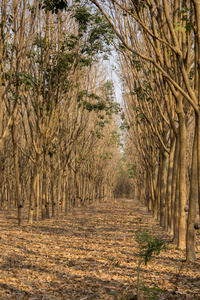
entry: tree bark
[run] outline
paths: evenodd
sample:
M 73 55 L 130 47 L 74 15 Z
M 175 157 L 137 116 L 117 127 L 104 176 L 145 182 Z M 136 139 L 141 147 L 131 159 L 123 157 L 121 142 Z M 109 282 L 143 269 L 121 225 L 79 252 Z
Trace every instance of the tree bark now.
M 197 157 L 197 140 L 198 138 L 197 133 L 198 129 L 197 126 L 198 126 L 196 121 L 195 132 L 195 134 L 193 147 L 192 162 L 191 176 L 190 191 L 189 203 L 188 220 L 187 225 L 186 246 L 186 260 L 188 261 L 192 261 L 196 260 L 195 243 L 195 231 L 194 226 L 196 218 L 197 205 L 198 193 L 198 178 Z
M 18 212 L 18 226 L 21 226 L 22 224 L 22 210 L 21 191 L 20 175 L 19 164 L 18 152 L 17 141 L 17 115 L 14 119 L 12 128 L 12 132 L 13 150 L 14 161 L 15 177 L 15 195 L 17 204 Z
M 166 202 L 166 206 L 165 225 L 165 229 L 171 232 L 171 228 L 172 220 L 171 222 L 172 216 L 172 186 L 173 168 L 174 161 L 175 145 L 175 136 L 174 138 L 172 131 L 171 134 L 171 141 L 169 158 L 168 171 L 167 185 Z
M 44 151 L 43 158 L 44 156 L 43 167 L 43 173 L 42 190 L 42 195 L 41 212 L 42 219 L 43 221 L 46 217 L 46 187 L 47 181 L 46 183 L 47 179 L 47 165 L 46 158 L 46 154 Z
M 172 181 L 171 202 L 171 229 L 170 233 L 175 235 L 176 237 L 176 233 L 173 232 L 177 230 L 177 237 L 178 235 L 178 226 L 175 226 L 175 222 L 179 219 L 174 215 L 177 214 L 178 206 L 177 204 L 179 200 L 177 193 L 177 188 L 179 188 L 178 177 L 178 167 L 179 155 L 180 147 L 179 134 L 176 138 L 176 142 L 175 149 L 173 167 Z
M 167 170 L 166 166 L 167 160 L 167 155 L 166 153 L 162 153 L 161 156 L 162 156 L 161 163 L 162 161 L 161 168 L 161 185 L 160 189 L 161 193 L 160 202 L 160 226 L 164 226 L 164 222 L 165 208 L 166 210 L 165 203 L 166 190 L 167 174 Z
M 186 165 L 186 133 L 185 118 L 185 114 L 182 109 L 179 113 L 178 111 L 179 123 L 180 142 L 180 146 L 179 167 L 179 233 L 178 244 L 178 248 L 183 249 L 185 249 L 186 245 L 186 220 L 184 208 L 186 205 L 186 183 L 185 179 Z

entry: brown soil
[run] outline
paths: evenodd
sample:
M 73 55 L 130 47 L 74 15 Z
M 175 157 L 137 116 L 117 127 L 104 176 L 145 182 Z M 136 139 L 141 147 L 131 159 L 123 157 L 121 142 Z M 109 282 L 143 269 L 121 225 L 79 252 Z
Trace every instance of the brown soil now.
M 167 252 L 161 252 L 159 256 L 154 256 L 147 266 L 141 265 L 141 279 L 144 285 L 140 289 L 141 299 L 200 299 L 200 248 L 198 236 L 197 262 L 185 263 L 185 251 L 178 250 L 169 242 L 171 237 L 165 233 L 161 227 L 154 221 L 151 214 L 141 205 L 137 201 L 123 200 L 112 202 L 103 203 L 93 206 L 76 208 L 59 218 L 37 222 L 31 226 L 25 225 L 20 228 L 17 227 L 16 211 L 5 212 L 0 211 L 0 300 L 14 299 L 18 300 L 23 299 L 57 300 L 90 299 L 137 299 L 137 274 L 138 258 L 134 253 L 138 251 L 138 246 L 135 240 L 136 231 L 150 230 L 152 237 L 161 238 L 167 242 Z

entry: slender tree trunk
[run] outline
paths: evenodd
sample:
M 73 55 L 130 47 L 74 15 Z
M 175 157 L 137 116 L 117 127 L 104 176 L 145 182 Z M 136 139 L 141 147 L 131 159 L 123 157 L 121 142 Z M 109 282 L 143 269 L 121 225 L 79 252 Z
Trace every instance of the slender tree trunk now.
M 91 180 L 89 177 L 88 184 L 88 196 L 89 198 L 88 203 L 89 205 L 92 201 L 92 187 Z
M 154 175 L 155 171 L 153 167 L 152 168 L 152 169 L 150 173 L 150 179 L 151 193 L 151 197 L 150 201 L 149 210 L 152 211 L 153 207 L 154 209 L 155 199 L 155 188 Z
M 42 219 L 43 221 L 46 217 L 46 187 L 47 181 L 46 183 L 47 177 L 47 165 L 45 157 L 46 159 L 46 154 L 44 151 L 43 171 L 43 175 L 42 188 L 42 198 L 41 211 Z
M 138 200 L 138 182 L 136 181 L 134 189 L 134 199 L 137 200 Z
M 198 180 L 198 198 L 197 196 L 198 202 L 199 217 L 200 219 L 200 111 L 199 114 L 196 114 L 196 118 L 197 122 L 196 120 L 197 125 L 196 123 L 197 129 L 197 164 Z M 200 73 L 200 65 L 199 67 L 199 75 Z M 200 85 L 200 77 L 199 79 L 199 87 Z M 200 56 L 200 53 L 199 54 Z
M 52 217 L 55 217 L 56 215 L 56 202 L 54 198 L 54 193 L 55 195 L 54 191 L 54 187 L 56 189 L 55 179 L 53 174 L 53 170 L 52 172 L 51 181 L 51 196 L 52 212 Z M 52 169 L 52 166 L 51 167 Z
M 150 181 L 150 173 L 148 169 L 146 173 L 147 174 L 146 179 L 146 183 L 145 198 L 145 205 L 147 208 L 149 212 L 150 210 L 150 208 L 149 207 L 151 195 L 150 194 L 151 190 Z
M 62 190 L 61 192 L 62 186 L 61 187 L 62 182 L 62 178 L 63 170 L 61 168 L 61 157 L 60 150 L 59 148 L 58 161 L 58 180 L 57 195 L 57 203 L 58 215 L 61 211 L 62 205 L 62 196 L 61 198 Z
M 177 175 L 177 181 L 175 197 L 174 210 L 174 233 L 173 242 L 178 245 L 179 237 L 179 209 L 180 205 L 179 201 L 180 203 L 179 186 L 179 178 L 180 170 L 178 166 Z
M 154 214 L 154 218 L 158 221 L 160 222 L 160 189 L 161 183 L 160 185 L 161 177 L 161 171 L 162 167 L 161 156 L 159 159 L 159 163 L 157 179 L 156 188 L 155 197 Z
M 175 138 L 173 135 L 171 139 L 171 144 L 169 157 L 168 172 L 167 185 L 166 202 L 166 206 L 165 225 L 165 229 L 171 232 L 171 224 L 172 214 L 171 216 L 172 210 L 172 186 L 173 168 L 174 159 L 175 147 Z
M 65 211 L 66 213 L 69 209 L 69 177 L 68 174 L 65 178 L 65 200 L 66 198 L 65 203 L 66 203 L 65 207 Z
M 197 141 L 198 145 L 197 143 L 198 154 L 197 152 L 198 158 L 198 198 L 199 216 L 200 218 L 200 1 L 198 0 L 192 0 L 193 3 L 195 8 L 195 25 L 197 29 L 195 31 L 194 47 L 195 57 L 195 61 L 194 72 L 195 76 L 194 81 L 194 88 L 197 95 L 197 99 L 199 110 L 197 115 L 196 113 L 197 123 L 197 137 L 198 135 Z
M 5 182 L 5 188 L 4 192 L 5 198 L 5 210 L 8 210 L 8 184 L 9 183 Z
M 89 181 L 87 177 L 85 177 L 85 179 L 83 175 L 84 184 L 84 200 L 85 206 L 88 206 L 89 202 Z
M 16 142 L 17 136 L 17 121 L 16 117 L 13 122 L 12 131 L 13 150 L 14 161 L 15 177 L 15 194 L 18 210 L 18 226 L 21 226 L 22 224 L 22 208 L 21 193 L 20 174 L 18 157 L 18 153 L 17 140 Z
M 100 181 L 99 184 L 99 203 L 103 202 L 102 201 L 102 181 Z
M 45 195 L 46 200 L 45 202 L 46 214 L 46 218 L 50 218 L 50 201 L 49 197 L 50 199 L 49 194 L 49 182 L 47 174 L 48 174 L 47 171 L 48 162 L 47 161 L 47 155 L 45 156 L 46 170 L 46 180 Z
M 175 204 L 176 198 L 176 191 L 179 186 L 178 181 L 178 167 L 179 155 L 180 145 L 179 134 L 176 138 L 176 142 L 175 149 L 173 166 L 172 183 L 171 200 L 171 229 L 170 233 L 173 234 L 174 234 L 174 225 L 177 220 L 175 218 L 175 213 L 177 213 L 177 211 L 176 211 L 178 208 L 176 204 Z M 178 230 L 178 227 L 175 228 Z
M 198 129 L 197 126 L 198 126 L 196 121 L 195 132 L 195 134 L 193 148 L 192 163 L 191 178 L 190 189 L 189 206 L 188 217 L 187 228 L 186 249 L 186 260 L 188 261 L 192 261 L 196 260 L 195 243 L 195 231 L 194 226 L 196 218 L 197 205 L 198 193 L 198 178 L 197 157 L 197 140 L 198 138 L 197 133 Z
M 30 191 L 31 189 L 30 194 L 29 207 L 28 220 L 28 224 L 32 224 L 33 223 L 34 213 L 34 206 L 35 202 L 34 195 L 36 183 L 36 166 L 34 166 L 34 170 L 32 175 L 31 173 L 31 180 L 30 184 L 31 186 Z
M 147 173 L 143 172 L 143 175 L 140 181 L 140 201 L 144 206 L 145 204 L 145 199 L 146 201 L 145 197 L 146 183 L 146 174 Z
M 36 221 L 40 220 L 39 219 L 39 206 L 40 200 L 39 202 L 40 198 L 40 156 L 37 152 L 36 154 L 36 164 L 38 165 L 37 170 L 36 186 Z
M 167 170 L 166 165 L 167 161 L 167 157 L 166 153 L 160 155 L 162 155 L 162 162 L 161 181 L 161 185 L 160 189 L 161 193 L 160 204 L 160 226 L 164 226 L 164 222 L 165 208 L 166 210 L 165 203 L 166 190 L 167 174 Z
M 183 249 L 186 247 L 186 220 L 184 208 L 186 205 L 186 183 L 185 179 L 186 165 L 186 133 L 185 118 L 185 114 L 183 111 L 178 113 L 179 120 L 180 140 L 180 145 L 179 166 L 179 216 L 179 233 L 178 248 Z
M 36 154 L 36 161 L 34 166 L 33 177 L 31 181 L 31 186 L 29 206 L 28 223 L 28 224 L 32 224 L 33 223 L 34 213 L 34 207 L 36 207 L 36 219 L 38 222 L 39 217 L 38 214 L 39 200 L 38 195 L 38 183 L 39 167 L 40 155 L 38 154 Z M 36 202 L 35 199 L 35 194 L 36 196 Z
M 62 180 L 63 185 L 62 192 L 62 212 L 65 212 L 66 210 L 66 178 L 64 173 L 63 171 Z

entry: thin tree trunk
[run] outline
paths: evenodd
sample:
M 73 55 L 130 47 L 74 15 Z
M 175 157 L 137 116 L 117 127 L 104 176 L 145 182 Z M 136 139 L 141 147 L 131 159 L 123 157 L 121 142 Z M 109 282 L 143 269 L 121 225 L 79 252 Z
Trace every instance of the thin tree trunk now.
M 185 114 L 183 111 L 178 113 L 179 120 L 180 140 L 180 145 L 179 166 L 179 233 L 178 248 L 183 249 L 185 249 L 186 245 L 186 221 L 184 208 L 186 205 L 186 183 L 185 179 L 186 165 L 186 133 L 185 118 Z
M 160 185 L 161 177 L 161 171 L 162 167 L 161 156 L 159 159 L 159 165 L 157 179 L 156 189 L 155 196 L 154 214 L 154 218 L 158 221 L 160 222 L 160 189 L 161 183 Z
M 40 220 L 39 219 L 39 204 L 40 200 L 39 202 L 40 198 L 39 200 L 40 194 L 40 169 L 39 171 L 40 167 L 40 156 L 37 152 L 36 155 L 36 164 L 38 164 L 37 172 L 36 185 L 36 221 Z
M 176 142 L 175 149 L 173 166 L 172 183 L 171 200 L 171 229 L 170 233 L 173 234 L 174 234 L 174 225 L 176 221 L 175 218 L 175 213 L 177 213 L 176 209 L 178 209 L 177 205 L 175 205 L 176 193 L 177 187 L 179 186 L 178 181 L 178 169 L 179 153 L 180 147 L 179 134 L 176 138 Z
M 198 198 L 197 196 L 198 202 L 199 217 L 200 219 L 200 113 L 198 114 L 196 114 L 197 132 L 197 164 L 198 180 Z M 199 67 L 199 75 L 200 73 L 200 65 Z M 200 77 L 199 79 L 199 87 L 200 85 Z M 200 56 L 200 53 L 199 54 Z
M 32 224 L 33 223 L 34 211 L 34 201 L 35 203 L 34 195 L 36 183 L 36 166 L 34 166 L 33 176 L 31 173 L 31 184 L 30 182 L 31 188 L 30 194 L 29 207 L 28 220 L 28 224 Z
M 22 224 L 22 208 L 21 193 L 20 174 L 18 156 L 18 149 L 16 140 L 17 138 L 17 121 L 16 117 L 13 122 L 12 131 L 13 150 L 14 161 L 15 175 L 15 195 L 17 204 L 18 212 L 18 226 L 21 226 Z
M 166 187 L 167 175 L 166 162 L 167 164 L 167 157 L 166 153 L 160 155 L 162 155 L 162 161 L 161 178 L 161 185 L 160 189 L 161 193 L 160 204 L 160 226 L 164 226 L 164 216 L 166 207 L 165 206 Z
M 171 216 L 172 210 L 172 186 L 173 168 L 174 159 L 175 147 L 175 138 L 173 135 L 171 139 L 171 144 L 169 157 L 168 172 L 167 185 L 166 202 L 166 206 L 165 225 L 165 229 L 171 232 L 171 223 L 172 214 Z
M 43 175 L 42 188 L 42 198 L 41 211 L 42 219 L 43 221 L 46 217 L 46 187 L 47 173 L 46 175 L 47 170 L 47 166 L 45 156 L 46 158 L 46 154 L 44 151 L 43 171 Z
M 179 235 L 179 211 L 180 203 L 179 205 L 180 200 L 179 189 L 179 178 L 180 170 L 178 166 L 177 175 L 177 181 L 175 197 L 174 210 L 174 234 L 173 241 L 178 247 Z
M 49 194 L 49 183 L 47 175 L 47 167 L 48 163 L 47 160 L 47 156 L 45 156 L 46 170 L 46 181 L 45 196 L 46 200 L 45 202 L 46 214 L 46 218 L 50 218 L 50 201 L 49 197 L 50 199 Z
M 198 131 L 197 127 L 197 123 L 196 122 L 195 130 L 195 134 L 193 147 L 192 162 L 191 176 L 190 191 L 189 204 L 188 219 L 187 226 L 186 247 L 186 260 L 188 261 L 192 261 L 196 260 L 195 243 L 195 231 L 194 226 L 196 218 L 197 203 L 198 195 L 198 178 L 197 157 L 197 131 Z
M 51 180 L 51 196 L 52 212 L 52 217 L 55 217 L 56 215 L 56 202 L 54 198 L 54 193 L 55 179 L 53 175 L 53 171 L 52 173 Z
M 66 178 L 63 171 L 62 180 L 63 185 L 62 192 L 62 212 L 65 212 L 66 210 Z

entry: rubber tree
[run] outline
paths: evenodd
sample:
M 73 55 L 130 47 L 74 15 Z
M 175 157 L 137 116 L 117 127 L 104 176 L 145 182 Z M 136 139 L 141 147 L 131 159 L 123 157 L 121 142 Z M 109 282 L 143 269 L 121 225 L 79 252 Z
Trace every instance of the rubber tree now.
M 189 103 L 199 116 L 198 99 L 198 94 L 191 85 L 189 76 L 192 66 L 193 57 L 198 58 L 197 54 L 192 52 L 193 33 L 197 37 L 198 26 L 193 28 L 194 20 L 194 15 L 198 14 L 199 2 L 183 1 L 175 1 L 174 5 L 163 0 L 162 4 L 155 1 L 144 1 L 135 3 L 130 1 L 124 2 L 115 1 L 109 2 L 112 14 L 108 14 L 101 1 L 90 1 L 95 4 L 110 23 L 117 36 L 124 46 L 134 54 L 144 60 L 151 62 L 154 66 L 163 76 L 176 102 L 176 108 L 179 120 L 179 136 L 180 142 L 179 165 L 179 208 L 180 212 L 179 221 L 179 236 L 178 247 L 185 248 L 186 242 L 185 238 L 186 232 L 185 216 L 184 207 L 186 203 L 185 174 L 186 129 L 185 126 L 185 100 Z M 141 33 L 147 37 L 152 45 L 155 54 L 151 57 L 147 55 L 144 51 L 137 51 L 137 49 L 131 46 L 129 40 L 127 40 L 125 34 L 121 34 L 120 29 L 125 27 L 122 26 L 123 22 L 116 22 L 116 16 L 121 13 L 132 17 L 137 23 Z M 195 14 L 190 13 L 194 10 Z

